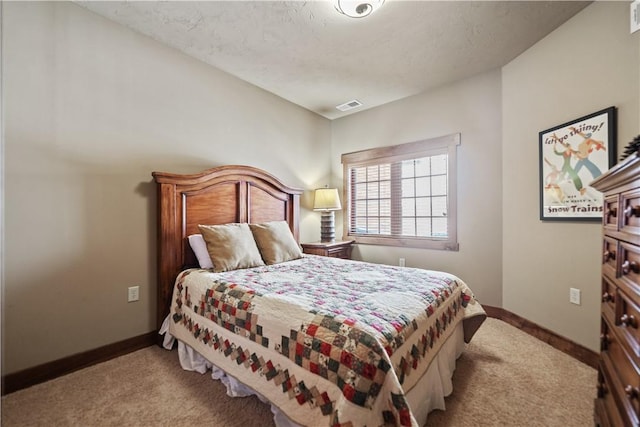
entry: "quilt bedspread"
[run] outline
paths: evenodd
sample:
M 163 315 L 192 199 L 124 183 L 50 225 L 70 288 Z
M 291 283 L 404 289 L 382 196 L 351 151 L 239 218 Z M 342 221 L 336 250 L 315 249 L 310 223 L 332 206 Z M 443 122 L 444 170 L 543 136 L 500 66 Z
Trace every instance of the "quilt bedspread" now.
M 309 255 L 300 259 L 270 266 L 220 273 L 199 269 L 186 270 L 177 277 L 171 311 L 170 334 L 190 345 L 213 363 L 263 395 L 298 424 L 317 426 L 380 426 L 384 425 L 415 426 L 416 422 L 404 396 L 417 382 L 442 344 L 465 315 L 468 304 L 479 306 L 464 282 L 449 273 L 389 266 Z

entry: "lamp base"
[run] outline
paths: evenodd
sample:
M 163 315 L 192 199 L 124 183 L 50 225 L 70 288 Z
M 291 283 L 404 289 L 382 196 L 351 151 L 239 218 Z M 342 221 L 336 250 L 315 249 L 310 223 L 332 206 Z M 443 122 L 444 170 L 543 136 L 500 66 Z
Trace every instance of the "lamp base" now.
M 335 241 L 335 230 L 334 211 L 322 211 L 321 216 L 321 242 L 331 242 Z

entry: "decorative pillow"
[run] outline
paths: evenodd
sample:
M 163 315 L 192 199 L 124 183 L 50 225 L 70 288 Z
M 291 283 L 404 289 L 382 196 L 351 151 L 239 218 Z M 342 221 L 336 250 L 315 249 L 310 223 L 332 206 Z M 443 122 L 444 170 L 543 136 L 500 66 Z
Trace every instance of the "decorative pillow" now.
M 206 243 L 208 252 L 213 263 L 214 271 L 219 272 L 252 267 L 260 266 L 264 265 L 249 226 L 245 223 L 232 223 L 234 224 L 214 225 L 200 225 L 198 226 Z
M 189 244 L 197 258 L 200 268 L 207 269 L 213 269 L 213 264 L 211 258 L 208 252 L 206 243 L 201 233 L 188 236 Z
M 267 265 L 274 264 L 301 258 L 303 255 L 299 246 L 292 234 L 287 221 L 273 221 L 259 224 L 251 224 L 249 225 L 263 260 Z

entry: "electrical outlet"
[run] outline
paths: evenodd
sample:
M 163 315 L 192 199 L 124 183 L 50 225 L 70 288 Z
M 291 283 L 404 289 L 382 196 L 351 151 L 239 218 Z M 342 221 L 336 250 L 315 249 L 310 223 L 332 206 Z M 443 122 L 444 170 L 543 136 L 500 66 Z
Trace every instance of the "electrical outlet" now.
M 580 289 L 572 288 L 570 288 L 569 302 L 578 305 L 582 304 L 581 303 L 581 293 Z
M 630 32 L 633 33 L 640 30 L 640 0 L 633 0 L 630 5 Z
M 401 267 L 405 267 L 405 258 L 399 258 L 399 266 Z
M 140 300 L 139 299 L 139 286 L 128 287 L 128 302 L 132 302 Z

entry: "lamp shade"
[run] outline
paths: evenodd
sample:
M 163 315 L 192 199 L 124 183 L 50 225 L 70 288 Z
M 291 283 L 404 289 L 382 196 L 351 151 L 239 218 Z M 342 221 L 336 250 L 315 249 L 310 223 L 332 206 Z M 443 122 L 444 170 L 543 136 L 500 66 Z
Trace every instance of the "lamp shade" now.
M 314 197 L 314 204 L 313 209 L 317 211 L 328 211 L 339 210 L 341 209 L 341 205 L 337 189 L 333 188 L 321 188 L 315 190 Z

